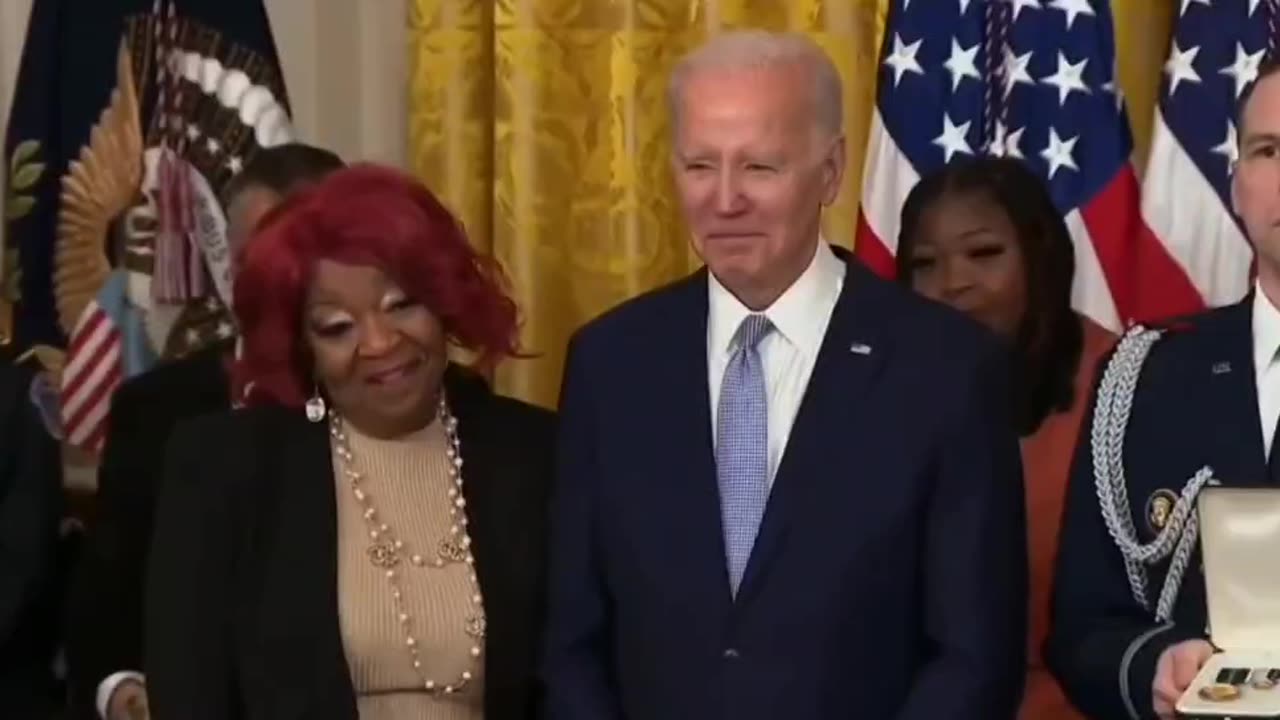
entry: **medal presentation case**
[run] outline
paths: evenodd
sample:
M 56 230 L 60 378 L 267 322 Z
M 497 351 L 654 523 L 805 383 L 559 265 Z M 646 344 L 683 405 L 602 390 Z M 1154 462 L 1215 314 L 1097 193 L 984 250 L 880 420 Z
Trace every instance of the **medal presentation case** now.
M 1280 488 L 1240 488 L 1206 487 L 1198 497 L 1199 541 L 1203 557 L 1210 639 L 1216 650 L 1176 704 L 1177 716 L 1186 720 L 1223 720 L 1249 718 L 1280 718 Z

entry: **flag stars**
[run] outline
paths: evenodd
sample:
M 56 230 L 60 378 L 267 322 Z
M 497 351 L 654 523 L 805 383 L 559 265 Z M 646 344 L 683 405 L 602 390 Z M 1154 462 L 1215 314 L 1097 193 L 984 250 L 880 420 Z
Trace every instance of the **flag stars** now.
M 1050 0 L 1049 6 L 1053 9 L 1059 10 L 1065 13 L 1067 30 L 1071 29 L 1076 18 L 1080 15 L 1095 16 L 1095 13 L 1088 0 Z
M 1265 53 L 1265 47 L 1252 54 L 1246 53 L 1241 43 L 1237 42 L 1235 59 L 1232 64 L 1221 69 L 1219 73 L 1233 78 L 1235 85 L 1235 95 L 1238 99 L 1247 85 L 1257 77 L 1261 61 Z
M 942 148 L 945 162 L 949 162 L 955 153 L 960 152 L 972 155 L 972 149 L 967 140 L 966 136 L 971 125 L 971 121 L 967 121 L 957 126 L 951 120 L 948 113 L 943 113 L 943 128 L 941 134 L 933 140 L 934 144 Z
M 1173 95 L 1182 81 L 1200 83 L 1201 79 L 1194 67 L 1194 62 L 1200 50 L 1199 46 L 1192 47 L 1185 51 L 1178 47 L 1175 42 L 1169 57 L 1164 66 L 1164 70 L 1169 76 L 1169 96 Z
M 900 35 L 895 33 L 893 40 L 893 49 L 889 56 L 884 60 L 884 64 L 889 66 L 893 69 L 894 77 L 894 85 L 896 88 L 905 73 L 910 72 L 923 75 L 924 71 L 916 57 L 923 42 L 923 38 L 909 44 L 904 44 Z
M 1113 57 L 1111 72 L 1104 83 L 1100 87 L 1103 92 L 1112 96 L 1114 102 L 1114 106 L 1117 113 L 1122 113 L 1124 109 L 1124 97 L 1122 89 L 1117 86 L 1116 81 L 1119 72 L 1118 67 L 1118 62 Z
M 1011 49 L 1006 46 L 1003 67 L 1003 75 L 1005 79 L 1004 92 L 1006 99 L 1017 84 L 1034 85 L 1034 81 L 1030 75 L 1028 68 L 1032 55 L 1030 51 L 1020 55 L 1015 55 Z
M 980 81 L 981 77 L 976 66 L 976 58 L 979 46 L 976 42 L 971 48 L 963 48 L 954 37 L 951 42 L 951 53 L 944 65 L 951 74 L 952 78 L 953 93 L 965 77 Z
M 1025 159 L 1020 147 L 1021 140 L 1025 127 L 1010 131 L 1004 123 L 997 121 L 995 128 L 994 136 L 987 147 L 987 153 L 994 156 Z
M 1050 126 L 1049 131 L 1048 144 L 1045 149 L 1040 152 L 1040 156 L 1049 164 L 1047 178 L 1051 180 L 1060 168 L 1065 167 L 1078 172 L 1079 168 L 1073 158 L 1073 150 L 1080 136 L 1072 137 L 1064 141 L 1058 135 L 1055 129 Z
M 1057 69 L 1055 73 L 1042 79 L 1043 83 L 1054 86 L 1058 89 L 1060 107 L 1072 91 L 1088 94 L 1091 92 L 1085 84 L 1082 77 L 1088 62 L 1088 58 L 1083 59 L 1077 63 L 1070 63 L 1061 51 L 1058 54 Z
M 1211 148 L 1211 151 L 1224 157 L 1229 166 L 1233 165 L 1238 159 L 1238 145 L 1237 132 L 1232 122 L 1228 118 L 1225 139 L 1218 145 Z
M 1024 9 L 1032 9 L 1037 10 L 1042 9 L 1039 0 L 1011 0 L 1012 4 L 1012 21 L 1016 23 L 1020 12 Z
M 1181 0 L 1179 14 L 1179 18 L 1186 14 L 1191 5 L 1198 4 L 1208 7 L 1210 6 L 1210 0 Z M 1253 0 L 1254 5 L 1256 5 L 1256 0 Z
M 1124 98 L 1123 93 L 1116 85 L 1114 79 L 1110 79 L 1100 87 L 1106 93 L 1112 95 L 1116 112 L 1122 112 L 1124 108 Z

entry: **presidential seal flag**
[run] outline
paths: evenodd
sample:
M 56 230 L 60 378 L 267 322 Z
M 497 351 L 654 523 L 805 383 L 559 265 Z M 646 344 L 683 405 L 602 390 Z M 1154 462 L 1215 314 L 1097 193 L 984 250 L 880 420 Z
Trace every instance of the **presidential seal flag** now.
M 259 149 L 293 140 L 287 98 L 266 15 L 260 0 L 116 0 L 35 0 L 5 142 L 7 237 L 0 311 L 1 338 L 35 354 L 45 368 L 44 379 L 57 431 L 71 445 L 96 453 L 104 437 L 111 394 L 120 382 L 167 357 L 176 357 L 235 335 L 229 313 L 231 285 L 225 219 L 218 201 L 220 190 Z

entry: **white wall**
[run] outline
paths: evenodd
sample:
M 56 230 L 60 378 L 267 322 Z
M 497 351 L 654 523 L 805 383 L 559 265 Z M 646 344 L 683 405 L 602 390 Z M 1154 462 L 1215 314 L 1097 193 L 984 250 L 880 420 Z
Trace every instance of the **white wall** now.
M 6 130 L 10 107 L 29 16 L 33 0 L 0 0 L 0 145 L 2 145 Z M 0 207 L 2 207 L 4 184 L 7 177 L 7 165 L 0 167 Z M 4 223 L 0 221 L 0 251 L 4 246 Z
M 265 0 L 281 60 L 299 139 L 330 148 L 349 160 L 370 160 L 408 168 L 407 55 L 408 44 L 407 23 L 407 0 Z

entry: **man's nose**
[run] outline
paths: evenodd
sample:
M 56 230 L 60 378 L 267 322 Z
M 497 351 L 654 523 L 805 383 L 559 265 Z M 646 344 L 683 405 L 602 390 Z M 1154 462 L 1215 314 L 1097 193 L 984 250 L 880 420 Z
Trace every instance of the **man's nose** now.
M 717 213 L 723 215 L 735 215 L 743 211 L 747 205 L 746 198 L 742 191 L 741 177 L 733 167 L 723 167 L 718 175 L 715 200 L 715 208 Z

